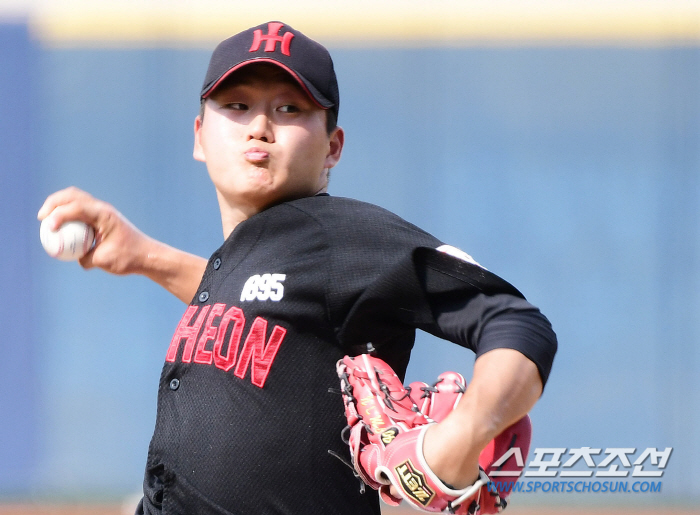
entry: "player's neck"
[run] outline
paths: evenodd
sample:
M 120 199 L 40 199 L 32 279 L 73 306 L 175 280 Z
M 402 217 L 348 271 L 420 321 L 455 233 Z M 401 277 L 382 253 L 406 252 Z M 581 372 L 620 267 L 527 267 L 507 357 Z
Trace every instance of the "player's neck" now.
M 249 218 L 262 211 L 269 206 L 262 206 L 254 202 L 244 202 L 239 199 L 237 201 L 227 200 L 221 193 L 217 191 L 217 195 L 220 209 L 224 239 L 227 239 L 237 226 Z
M 217 191 L 217 195 L 221 214 L 224 239 L 228 238 L 238 224 L 276 204 L 286 201 L 309 196 L 314 196 L 323 193 L 327 193 L 328 181 L 320 181 L 319 190 L 304 194 L 292 195 L 271 200 L 266 203 L 250 201 L 246 202 L 239 199 L 235 201 L 227 200 L 221 193 Z
M 223 233 L 224 239 L 227 239 L 229 236 L 237 226 L 237 225 L 246 220 L 258 212 L 259 211 L 251 212 L 240 210 L 232 210 L 228 209 L 226 210 L 222 209 L 221 213 Z

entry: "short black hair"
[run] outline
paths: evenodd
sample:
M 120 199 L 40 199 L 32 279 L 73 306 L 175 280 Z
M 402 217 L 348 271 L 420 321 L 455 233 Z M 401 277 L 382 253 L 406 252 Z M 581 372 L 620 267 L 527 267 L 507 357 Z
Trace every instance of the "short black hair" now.
M 336 112 L 331 109 L 325 109 L 326 115 L 326 126 L 327 134 L 330 135 L 337 126 L 337 116 Z

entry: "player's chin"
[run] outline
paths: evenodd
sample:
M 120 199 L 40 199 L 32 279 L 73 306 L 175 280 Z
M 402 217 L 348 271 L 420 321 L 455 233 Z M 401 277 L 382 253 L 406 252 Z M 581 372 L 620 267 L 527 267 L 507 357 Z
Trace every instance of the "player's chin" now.
M 275 174 L 274 175 L 274 170 L 271 170 L 270 167 L 265 164 L 249 164 L 245 170 L 247 179 L 251 181 L 270 182 Z
M 284 195 L 276 189 L 267 187 L 264 185 L 254 185 L 256 186 L 244 189 L 237 189 L 234 191 L 224 192 L 224 196 L 230 206 L 237 206 L 251 212 L 259 212 L 283 201 Z
M 246 183 L 245 188 L 251 196 L 270 197 L 270 198 L 282 196 L 282 192 L 285 188 L 285 177 L 270 169 L 261 167 L 259 168 L 252 168 L 247 171 L 245 179 Z
M 219 181 L 219 184 L 215 183 L 217 190 L 228 200 L 233 204 L 248 203 L 252 202 L 256 203 L 265 202 L 265 199 L 280 196 L 277 192 L 279 189 L 271 176 L 263 174 L 256 174 L 248 173 L 244 176 L 233 179 Z

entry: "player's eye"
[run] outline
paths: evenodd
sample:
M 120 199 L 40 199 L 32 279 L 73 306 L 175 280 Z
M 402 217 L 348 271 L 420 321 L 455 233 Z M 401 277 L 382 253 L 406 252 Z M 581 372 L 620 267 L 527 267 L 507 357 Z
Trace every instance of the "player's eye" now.
M 278 109 L 280 112 L 287 113 L 296 113 L 300 112 L 300 108 L 294 105 L 287 104 L 289 105 L 284 105 L 279 107 Z
M 223 108 L 240 111 L 244 111 L 248 110 L 248 106 L 246 104 L 238 102 L 230 102 L 232 103 L 227 103 L 222 105 Z

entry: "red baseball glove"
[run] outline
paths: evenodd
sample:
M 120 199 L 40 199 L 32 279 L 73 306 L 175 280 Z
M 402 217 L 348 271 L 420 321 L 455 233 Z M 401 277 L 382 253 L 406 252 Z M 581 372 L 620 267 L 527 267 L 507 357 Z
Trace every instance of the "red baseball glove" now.
M 346 356 L 338 362 L 337 369 L 344 398 L 349 434 L 347 438 L 355 471 L 366 484 L 379 491 L 382 498 L 389 505 L 397 505 L 403 500 L 423 511 L 470 515 L 500 512 L 506 505 L 506 499 L 519 475 L 528 452 L 531 438 L 531 423 L 527 415 L 493 439 L 480 455 L 480 476 L 474 484 L 466 488 L 457 490 L 444 483 L 435 475 L 426 462 L 422 451 L 425 432 L 430 425 L 444 419 L 455 407 L 466 390 L 466 382 L 461 374 L 450 372 L 442 373 L 433 387 L 423 383 L 413 383 L 406 388 L 390 366 L 380 359 L 364 354 L 354 358 Z M 490 473 L 497 476 L 502 487 L 498 493 L 489 477 Z M 401 498 L 394 497 L 390 491 L 392 485 L 400 492 Z M 511 449 L 515 459 L 509 457 L 504 461 L 502 457 Z

